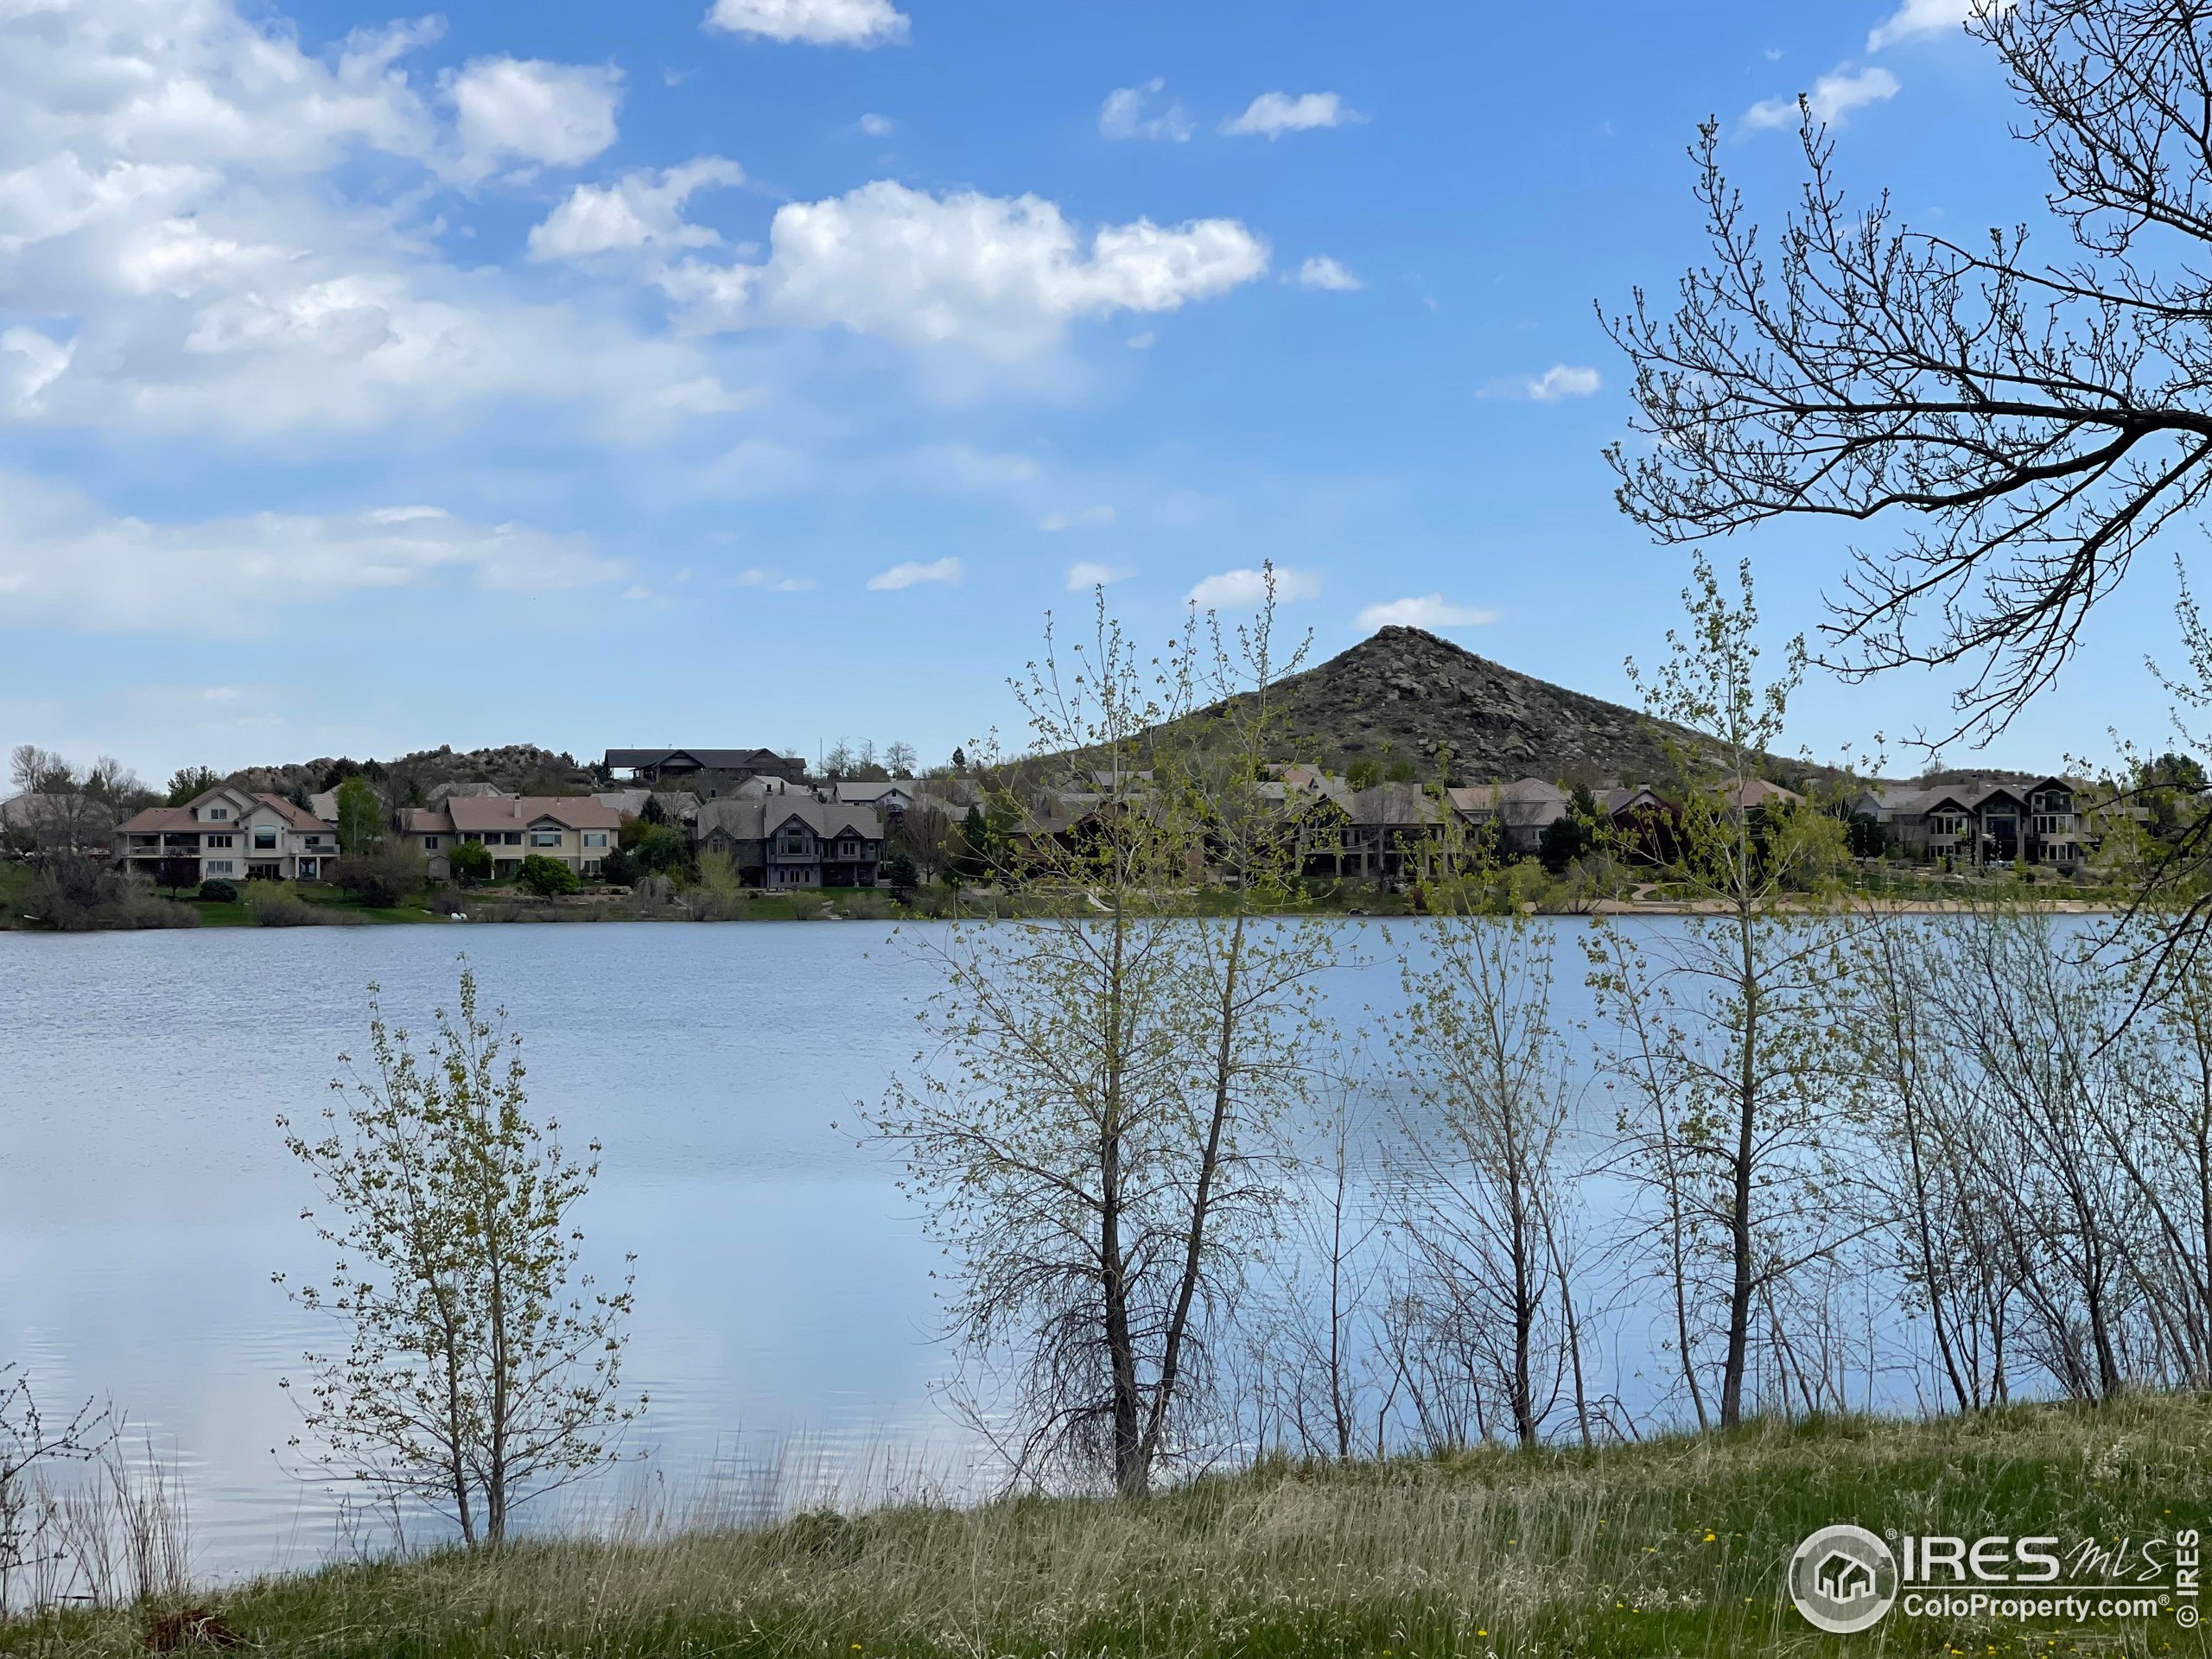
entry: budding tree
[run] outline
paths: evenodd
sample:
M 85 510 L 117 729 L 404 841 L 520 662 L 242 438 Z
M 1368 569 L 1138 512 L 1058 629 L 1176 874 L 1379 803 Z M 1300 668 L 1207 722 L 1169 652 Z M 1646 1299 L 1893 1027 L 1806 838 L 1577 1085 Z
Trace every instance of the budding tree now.
M 293 1289 L 298 1306 L 334 1319 L 346 1338 L 342 1350 L 307 1355 L 311 1379 L 299 1403 L 321 1461 L 391 1498 L 421 1501 L 449 1515 L 467 1541 L 501 1542 L 519 1505 L 603 1465 L 645 1402 L 621 1392 L 622 1325 L 632 1305 L 630 1274 L 611 1292 L 579 1270 L 582 1236 L 573 1214 L 599 1170 L 596 1141 L 580 1162 L 562 1147 L 556 1122 L 530 1115 L 520 1040 L 501 1010 L 482 1011 L 474 970 L 462 966 L 456 1013 L 438 1010 L 429 1045 L 418 1054 L 406 1029 L 389 1025 L 372 985 L 369 1068 L 333 1085 L 334 1099 L 308 1133 L 280 1120 L 289 1147 L 313 1176 L 324 1207 L 302 1213 L 340 1255 L 327 1284 Z

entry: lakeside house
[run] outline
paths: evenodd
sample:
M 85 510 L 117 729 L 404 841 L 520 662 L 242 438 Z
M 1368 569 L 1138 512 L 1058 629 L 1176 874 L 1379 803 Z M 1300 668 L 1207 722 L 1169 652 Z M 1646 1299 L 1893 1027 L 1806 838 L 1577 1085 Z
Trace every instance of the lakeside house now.
M 653 787 L 672 781 L 680 782 L 703 799 L 719 798 L 753 778 L 774 778 L 797 785 L 804 782 L 807 765 L 802 757 L 784 754 L 766 748 L 612 748 L 605 751 L 604 764 L 608 772 L 626 772 L 632 782 Z
M 616 846 L 623 815 L 592 797 L 534 797 L 456 794 L 437 807 L 402 809 L 394 815 L 393 830 L 401 841 L 422 853 L 432 878 L 444 880 L 450 873 L 449 855 L 454 845 L 480 842 L 491 852 L 494 876 L 512 876 L 526 855 L 538 855 L 563 863 L 583 878 L 599 875 L 604 860 Z
M 2073 870 L 2082 867 L 2093 836 L 2083 785 L 2054 775 L 2024 784 L 1875 789 L 1862 792 L 1852 804 L 1853 814 L 1871 817 L 1884 825 L 1898 855 L 1913 860 L 1980 868 L 1993 863 L 2024 863 Z
M 696 825 L 698 849 L 730 856 L 745 887 L 777 890 L 875 887 L 883 854 L 884 824 L 874 808 L 823 799 L 812 791 L 789 791 L 754 798 L 721 798 L 703 804 Z
M 208 880 L 270 879 L 313 881 L 321 880 L 338 852 L 334 827 L 278 795 L 251 792 L 227 784 L 212 787 L 183 805 L 146 808 L 116 827 L 113 855 L 118 868 L 159 877 L 164 864 L 189 860 L 196 868 L 192 884 Z

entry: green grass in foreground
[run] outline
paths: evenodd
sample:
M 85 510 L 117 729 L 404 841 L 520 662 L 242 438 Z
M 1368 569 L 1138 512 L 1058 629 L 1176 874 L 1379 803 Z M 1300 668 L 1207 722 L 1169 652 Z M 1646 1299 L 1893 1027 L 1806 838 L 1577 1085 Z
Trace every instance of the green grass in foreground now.
M 252 1651 L 319 1656 L 1391 1656 L 1955 1655 L 2202 1654 L 2203 1637 L 2171 1619 L 2055 1628 L 1888 1619 L 1859 1637 L 1824 1637 L 1804 1624 L 1781 1590 L 1786 1559 L 1803 1535 L 1835 1519 L 1912 1531 L 2139 1538 L 2206 1522 L 2212 1478 L 2212 1402 L 2168 1398 L 2098 1409 L 2013 1408 L 1968 1421 L 1755 1427 L 1712 1440 L 1672 1440 L 1596 1452 L 1478 1453 L 1339 1467 L 1278 1465 L 1197 1482 L 1142 1504 L 1035 1497 L 965 1510 L 912 1506 L 850 1517 L 814 1515 L 767 1531 L 694 1534 L 640 1545 L 544 1542 L 261 1581 L 212 1604 Z M 0 1651 L 126 1655 L 141 1647 L 143 1615 L 89 1612 L 0 1629 Z

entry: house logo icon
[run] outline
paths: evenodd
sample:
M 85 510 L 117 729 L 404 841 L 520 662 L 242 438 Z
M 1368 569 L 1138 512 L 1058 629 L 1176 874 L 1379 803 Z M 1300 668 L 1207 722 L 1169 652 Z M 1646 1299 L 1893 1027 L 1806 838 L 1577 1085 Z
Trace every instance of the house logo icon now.
M 1867 1629 L 1881 1619 L 1897 1597 L 1898 1578 L 1896 1560 L 1885 1540 L 1856 1525 L 1838 1524 L 1819 1529 L 1802 1541 L 1791 1558 L 1787 1574 L 1790 1598 L 1807 1621 L 1822 1631 L 1846 1635 Z

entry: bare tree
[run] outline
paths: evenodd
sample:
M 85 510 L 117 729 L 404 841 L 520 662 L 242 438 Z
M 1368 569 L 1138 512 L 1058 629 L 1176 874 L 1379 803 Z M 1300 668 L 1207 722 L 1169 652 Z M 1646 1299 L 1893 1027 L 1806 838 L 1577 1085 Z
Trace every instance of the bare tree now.
M 1255 878 L 1218 926 L 1185 915 L 1188 887 L 1221 827 L 1197 780 L 1253 783 L 1259 763 L 1234 741 L 1187 756 L 1179 721 L 1210 675 L 1249 670 L 1243 714 L 1220 729 L 1249 734 L 1272 718 L 1269 611 L 1233 645 L 1193 624 L 1164 660 L 1151 668 L 1103 608 L 1087 644 L 1064 655 L 1053 641 L 1017 690 L 1028 712 L 1037 753 L 1020 795 L 992 802 L 1039 913 L 926 939 L 944 982 L 924 1019 L 940 1059 L 896 1082 L 869 1122 L 902 1156 L 931 1227 L 959 1263 L 951 1327 L 1001 1390 L 993 1407 L 1012 1427 L 1003 1444 L 1018 1477 L 1055 1469 L 1103 1477 L 1122 1495 L 1143 1494 L 1160 1466 L 1192 1450 L 1210 1406 L 1221 1327 L 1283 1197 L 1285 1116 L 1304 1098 L 1313 982 L 1328 958 L 1327 933 L 1309 925 L 1256 925 L 1254 912 L 1276 892 Z M 1026 790 L 1055 767 L 1084 804 L 1077 818 L 1033 817 Z
M 1384 1455 L 1402 1366 L 1396 1363 L 1385 1340 L 1385 1315 L 1395 1294 L 1373 1146 L 1376 1128 L 1357 1066 L 1323 1080 L 1313 1130 L 1320 1152 L 1305 1161 L 1288 1213 L 1271 1311 L 1248 1332 L 1255 1446 L 1294 1447 L 1303 1456 L 1348 1459 L 1358 1454 Z
M 95 1459 L 109 1448 L 114 1437 L 111 1414 L 88 1402 L 60 1422 L 43 1415 L 28 1377 L 16 1364 L 0 1365 L 0 1614 L 14 1605 L 14 1585 L 20 1574 L 38 1573 L 46 1554 L 58 1547 L 51 1535 L 51 1513 L 40 1479 L 42 1465 Z
M 2100 1128 L 2125 1112 L 2127 1071 L 2143 1058 L 2138 1046 L 2117 1040 L 2128 1006 L 2127 988 L 2054 940 L 2051 918 L 2007 902 L 1988 901 L 1942 926 L 1948 944 L 1937 995 L 1958 1069 L 1955 1108 L 1970 1114 L 1949 1138 L 1966 1179 L 1990 1201 L 1980 1207 L 2016 1301 L 2019 1343 L 2070 1397 L 2107 1399 L 2151 1376 L 2140 1282 L 2131 1268 L 2142 1243 L 2139 1192 L 2110 1153 L 2110 1137 Z
M 1874 917 L 1861 934 L 1848 1017 L 1839 1022 L 1838 1037 L 1849 1047 L 1872 1157 L 1865 1179 L 1839 1195 L 1863 1203 L 1866 1220 L 1892 1241 L 1900 1300 L 1927 1318 L 1935 1360 L 1953 1406 L 1963 1411 L 2003 1402 L 2009 1394 L 2006 1358 L 2016 1292 L 2006 1267 L 2005 1224 L 1986 1184 L 1975 1177 L 1975 1148 L 1981 1138 L 1980 1097 L 1969 1070 L 1963 1066 L 1945 1008 L 1949 934 L 1919 919 L 1891 913 Z
M 439 1011 L 429 1053 L 417 1056 L 404 1029 L 389 1027 L 372 987 L 371 1075 L 332 1085 L 334 1096 L 312 1141 L 282 1120 L 289 1149 L 308 1169 L 334 1215 L 316 1221 L 317 1235 L 340 1254 L 328 1287 L 301 1286 L 291 1294 L 303 1309 L 332 1316 L 349 1337 L 344 1352 L 307 1356 L 313 1376 L 302 1410 L 325 1463 L 391 1497 L 422 1500 L 448 1512 L 467 1541 L 501 1542 L 518 1505 L 606 1464 L 618 1433 L 645 1408 L 621 1392 L 622 1323 L 632 1306 L 630 1277 L 611 1293 L 577 1271 L 582 1236 L 572 1213 L 598 1171 L 596 1141 L 579 1164 L 558 1143 L 558 1124 L 529 1116 L 519 1035 L 480 1011 L 474 972 L 463 965 L 456 1015 Z
M 1391 1182 L 1414 1269 L 1413 1290 L 1427 1318 L 1451 1320 L 1503 1402 L 1503 1427 L 1523 1446 L 1536 1444 L 1580 1356 L 1568 1332 L 1573 1304 L 1565 1272 L 1573 1216 L 1560 1156 L 1575 1092 L 1561 1033 L 1552 1023 L 1553 933 L 1518 911 L 1502 917 L 1448 915 L 1417 938 L 1431 954 L 1427 963 L 1404 957 L 1394 1050 L 1410 1101 L 1399 1113 L 1398 1172 Z M 1590 1432 L 1586 1409 L 1578 1413 L 1586 1441 Z M 1580 1402 L 1586 1394 L 1577 1375 L 1573 1395 Z
M 1664 540 L 1699 540 L 1791 515 L 1866 522 L 1893 512 L 1911 524 L 1861 553 L 1832 602 L 1832 660 L 1855 675 L 1908 664 L 1966 664 L 1956 729 L 1982 734 L 2002 727 L 2071 654 L 2085 616 L 2163 529 L 2196 509 L 2212 482 L 2212 289 L 2202 245 L 2212 240 L 2212 146 L 2202 113 L 2212 97 L 2212 8 L 2200 0 L 2020 0 L 1974 8 L 1967 28 L 1993 48 L 2024 111 L 2017 134 L 2041 150 L 2053 181 L 2047 207 L 2071 241 L 2046 261 L 2031 255 L 2024 227 L 1963 242 L 1904 226 L 1884 195 L 1853 208 L 1835 175 L 1833 143 L 1808 113 L 1802 125 L 1805 184 L 1779 235 L 1764 238 L 1720 169 L 1718 123 L 1706 124 L 1694 154 L 1710 254 L 1681 280 L 1671 316 L 1653 315 L 1641 293 L 1610 330 L 1634 363 L 1643 453 L 1614 448 L 1623 509 Z
M 1842 854 L 1840 821 L 1767 786 L 1764 775 L 1802 666 L 1802 645 L 1794 641 L 1782 677 L 1761 684 L 1749 568 L 1740 572 L 1741 598 L 1732 604 L 1700 556 L 1686 595 L 1688 633 L 1669 632 L 1670 657 L 1645 687 L 1653 714 L 1702 735 L 1674 758 L 1690 786 L 1666 829 L 1636 849 L 1691 912 L 1665 931 L 1638 938 L 1611 918 L 1600 918 L 1586 942 L 1601 1015 L 1613 1028 L 1609 1067 L 1624 1103 L 1620 1127 L 1625 1166 L 1656 1202 L 1651 1233 L 1675 1308 L 1675 1341 L 1700 1422 L 1707 1421 L 1698 1352 L 1710 1335 L 1720 1343 L 1713 1387 L 1719 1427 L 1740 1421 L 1761 1310 L 1776 1305 L 1789 1276 L 1856 1237 L 1822 1193 L 1835 1163 L 1832 1050 L 1822 1029 L 1844 971 L 1845 925 L 1821 899 Z

